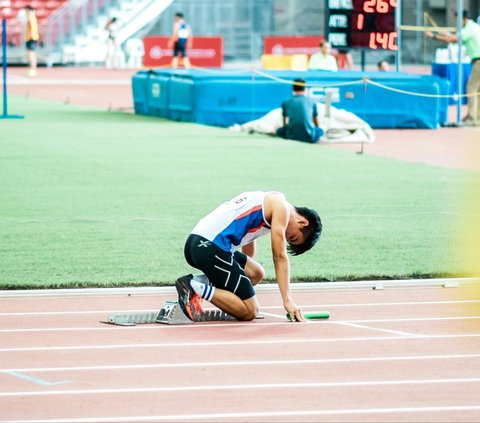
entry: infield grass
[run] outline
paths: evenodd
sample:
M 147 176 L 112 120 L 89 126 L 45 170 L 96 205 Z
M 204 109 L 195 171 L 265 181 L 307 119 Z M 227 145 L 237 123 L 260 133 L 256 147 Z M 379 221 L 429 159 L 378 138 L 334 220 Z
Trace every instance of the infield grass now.
M 31 99 L 12 98 L 10 111 L 25 114 L 26 120 L 0 121 L 0 287 L 171 284 L 178 276 L 191 271 L 183 258 L 183 243 L 194 224 L 217 205 L 244 190 L 282 190 L 293 204 L 317 208 L 325 225 L 321 241 L 311 252 L 291 260 L 293 277 L 298 280 L 321 280 L 422 277 L 446 275 L 468 275 L 472 270 L 461 260 L 465 252 L 460 245 L 463 235 L 457 223 L 478 209 L 478 196 L 466 203 L 458 201 L 458 194 L 467 182 L 478 181 L 478 174 L 355 154 L 326 147 L 236 133 L 223 129 L 64 105 Z M 274 279 L 268 236 L 259 241 L 258 258 L 266 267 L 267 277 Z

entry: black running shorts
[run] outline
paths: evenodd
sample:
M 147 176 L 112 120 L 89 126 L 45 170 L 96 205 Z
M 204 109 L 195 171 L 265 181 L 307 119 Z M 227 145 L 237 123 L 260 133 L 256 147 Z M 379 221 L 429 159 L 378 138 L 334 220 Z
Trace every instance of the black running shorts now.
M 205 238 L 198 235 L 190 234 L 186 242 L 184 252 L 186 260 L 188 264 L 202 271 L 208 278 L 211 284 L 217 288 L 227 290 L 233 293 L 243 300 L 246 300 L 256 295 L 251 282 L 244 270 L 247 260 L 247 256 L 239 251 L 232 253 L 223 250 Z
M 35 51 L 37 46 L 37 41 L 35 40 L 30 40 L 25 43 L 25 45 L 27 50 L 30 51 Z
M 186 56 L 187 58 L 187 49 L 186 40 L 179 40 L 174 43 L 173 54 L 174 57 L 178 57 L 180 55 L 185 58 Z

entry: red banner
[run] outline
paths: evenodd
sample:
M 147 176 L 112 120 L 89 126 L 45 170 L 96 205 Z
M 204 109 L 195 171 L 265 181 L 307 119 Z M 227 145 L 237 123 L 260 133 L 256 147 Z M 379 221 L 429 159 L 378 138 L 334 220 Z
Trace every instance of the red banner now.
M 192 39 L 192 47 L 186 51 L 192 65 L 202 67 L 222 67 L 223 63 L 223 37 L 203 37 L 199 36 Z M 144 65 L 148 67 L 162 66 L 166 66 L 171 63 L 173 54 L 173 49 L 168 47 L 168 43 L 169 37 L 163 36 L 148 36 L 144 38 L 145 57 L 144 58 Z
M 301 54 L 306 54 L 310 55 L 319 52 L 319 43 L 326 37 L 322 36 L 264 36 L 264 54 L 284 55 Z

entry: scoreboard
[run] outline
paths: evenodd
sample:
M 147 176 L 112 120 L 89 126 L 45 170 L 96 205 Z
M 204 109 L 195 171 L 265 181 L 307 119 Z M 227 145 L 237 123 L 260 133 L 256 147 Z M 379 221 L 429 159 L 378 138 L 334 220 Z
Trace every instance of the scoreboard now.
M 397 11 L 397 0 L 326 0 L 326 29 L 327 39 L 334 48 L 367 48 L 371 49 L 398 50 L 398 33 L 396 32 L 395 19 Z

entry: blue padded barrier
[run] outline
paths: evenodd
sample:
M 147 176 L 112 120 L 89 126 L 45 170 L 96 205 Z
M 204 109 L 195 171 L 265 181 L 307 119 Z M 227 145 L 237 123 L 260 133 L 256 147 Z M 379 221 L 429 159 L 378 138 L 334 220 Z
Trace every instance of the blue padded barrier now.
M 197 70 L 185 70 L 161 69 L 149 72 L 148 79 L 143 75 L 145 71 L 138 72 L 133 78 L 135 112 L 140 113 L 146 109 L 148 114 L 183 121 L 190 121 L 210 125 L 227 127 L 235 123 L 239 124 L 258 118 L 280 106 L 281 102 L 291 96 L 291 80 L 300 77 L 306 79 L 309 84 L 330 86 L 352 81 L 360 81 L 365 76 L 374 81 L 399 90 L 432 95 L 449 94 L 449 81 L 435 76 L 417 75 L 397 73 L 331 72 L 313 71 L 305 72 L 283 71 L 270 71 L 267 76 L 249 71 L 233 73 L 228 71 L 211 73 Z M 362 83 L 338 87 L 339 99 L 332 104 L 338 108 L 342 108 L 354 113 L 363 119 L 374 128 L 436 128 L 447 121 L 448 99 L 413 96 L 388 90 L 371 84 L 366 86 Z M 145 85 L 144 90 L 140 88 L 141 83 Z
M 146 82 L 147 100 L 149 112 L 149 115 L 166 118 L 171 118 L 169 99 L 170 95 L 170 87 L 171 79 L 169 75 L 159 74 L 151 71 L 148 81 Z
M 134 110 L 136 114 L 149 115 L 148 98 L 148 87 L 149 71 L 138 71 L 132 78 L 132 90 L 134 101 Z

